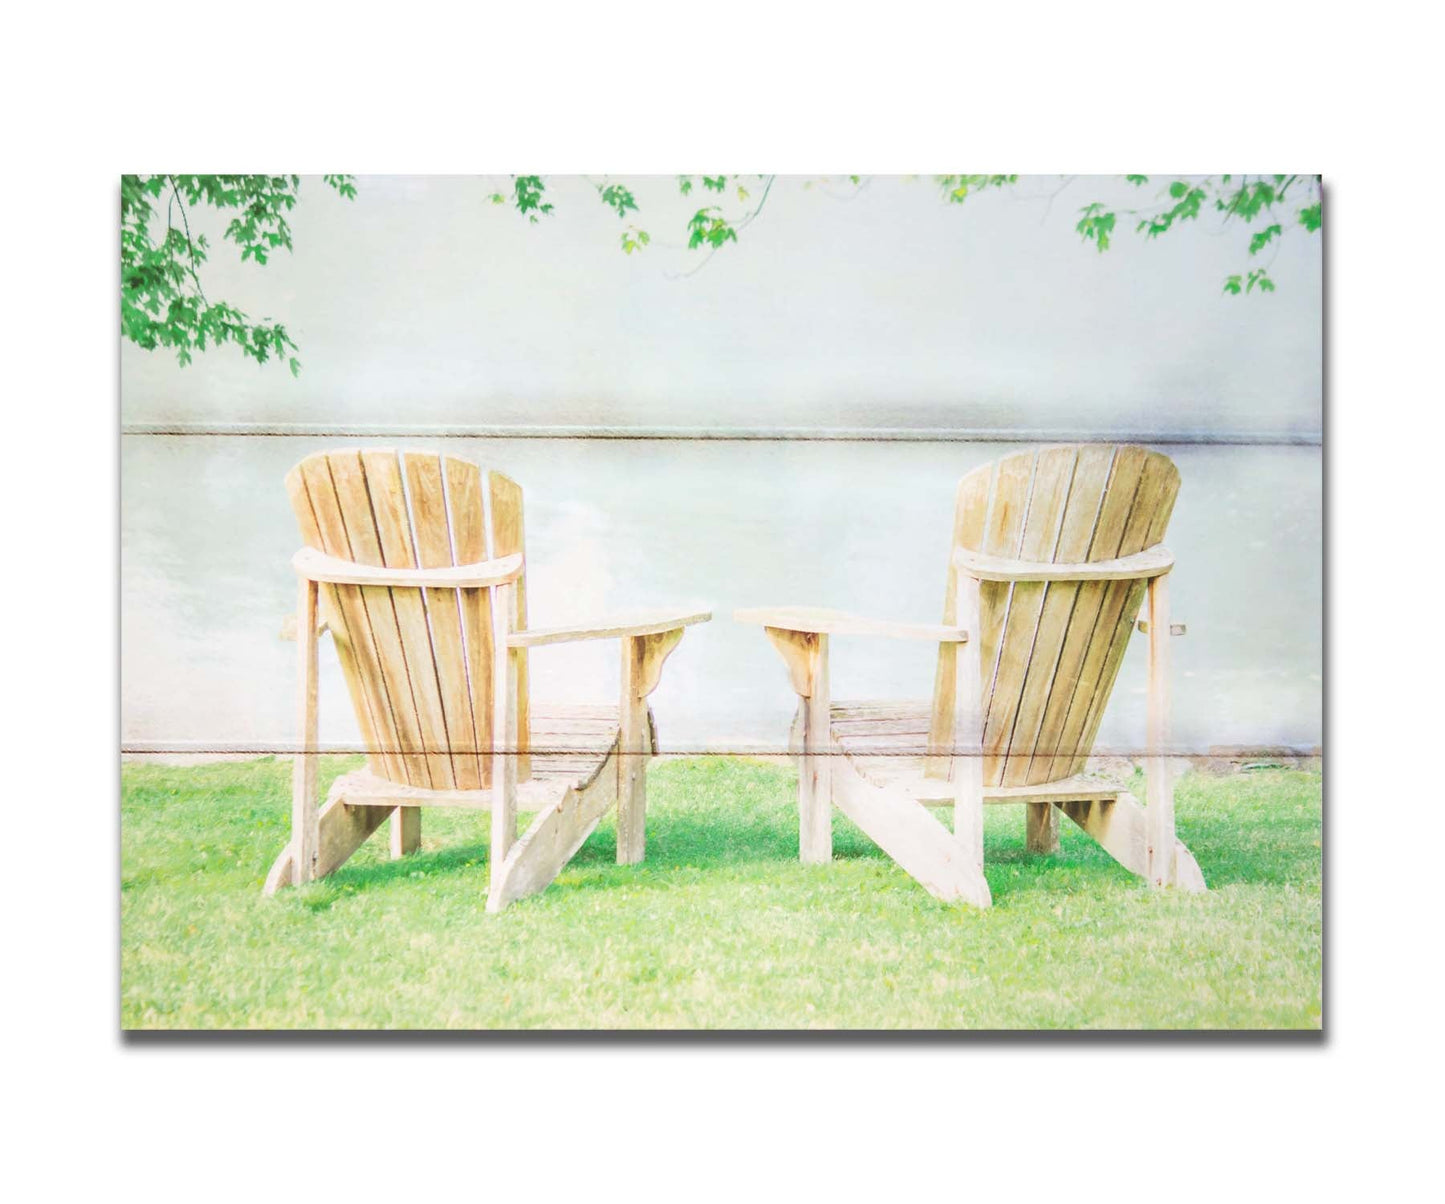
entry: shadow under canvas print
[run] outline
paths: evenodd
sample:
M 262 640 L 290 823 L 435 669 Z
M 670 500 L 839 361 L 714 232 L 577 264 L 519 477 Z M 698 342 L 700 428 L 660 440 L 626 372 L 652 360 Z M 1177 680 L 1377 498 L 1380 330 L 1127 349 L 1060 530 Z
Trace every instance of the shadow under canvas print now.
M 393 1030 L 1319 1030 L 1322 1004 L 1322 181 L 1301 175 L 163 176 L 121 178 L 121 1010 L 124 1029 Z

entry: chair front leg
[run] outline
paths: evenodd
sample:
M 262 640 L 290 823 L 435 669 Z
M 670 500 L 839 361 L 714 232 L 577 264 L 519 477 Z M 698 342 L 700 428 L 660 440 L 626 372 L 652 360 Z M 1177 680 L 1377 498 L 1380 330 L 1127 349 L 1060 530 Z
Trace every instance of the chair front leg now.
M 299 585 L 297 621 L 298 663 L 298 724 L 300 743 L 293 762 L 292 842 L 295 853 L 292 862 L 292 882 L 299 885 L 314 878 L 319 846 L 319 828 L 317 788 L 318 700 L 318 583 L 305 578 Z
M 958 568 L 957 573 L 957 623 L 968 631 L 968 640 L 959 646 L 956 662 L 955 721 L 952 777 L 955 790 L 954 835 L 970 862 L 981 875 L 983 864 L 983 707 L 982 694 L 980 581 Z
M 798 772 L 800 859 L 804 864 L 822 864 L 831 860 L 832 850 L 831 830 L 832 778 L 828 635 L 819 633 L 802 632 L 766 627 L 767 634 L 784 659 L 802 707 L 804 744 Z
M 1176 840 L 1172 775 L 1167 753 L 1170 736 L 1170 636 L 1168 575 L 1150 579 L 1148 587 L 1148 714 L 1146 776 L 1146 822 L 1149 881 L 1156 886 L 1173 885 L 1176 879 L 1175 862 Z
M 683 636 L 683 627 L 641 636 L 628 636 L 622 640 L 621 669 L 620 729 L 618 747 L 618 779 L 617 864 L 636 864 L 645 857 L 646 766 L 653 752 L 647 698 L 657 688 L 663 664 Z
M 497 633 L 493 674 L 491 771 L 492 781 L 490 862 L 493 890 L 499 883 L 499 869 L 516 840 L 516 796 L 518 773 L 518 706 L 520 650 L 508 647 L 508 638 L 515 625 L 516 613 L 515 586 L 505 585 L 495 589 L 494 628 Z

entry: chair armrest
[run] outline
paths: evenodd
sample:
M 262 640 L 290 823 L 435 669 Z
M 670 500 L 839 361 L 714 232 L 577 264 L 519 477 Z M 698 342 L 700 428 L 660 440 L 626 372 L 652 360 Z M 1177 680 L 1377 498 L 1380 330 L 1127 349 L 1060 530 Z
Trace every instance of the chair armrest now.
M 812 634 L 868 635 L 905 639 L 922 639 L 930 642 L 961 643 L 968 641 L 968 632 L 963 627 L 898 622 L 868 618 L 833 609 L 806 607 L 766 607 L 735 610 L 734 621 L 756 624 L 775 629 Z
M 523 630 L 512 633 L 507 640 L 510 648 L 526 648 L 569 642 L 660 634 L 709 621 L 712 616 L 711 611 L 650 610 L 621 615 L 591 623 Z
M 1008 582 L 1083 581 L 1108 581 L 1158 577 L 1167 573 L 1173 568 L 1174 556 L 1164 545 L 1158 544 L 1133 555 L 1090 563 L 1056 563 L 1021 561 L 988 555 L 963 547 L 955 548 L 953 561 L 956 566 L 980 581 Z
M 484 562 L 427 569 L 415 568 L 391 568 L 359 564 L 325 554 L 314 548 L 306 547 L 297 552 L 292 561 L 295 571 L 303 578 L 323 583 L 371 586 L 451 588 L 480 588 L 501 585 L 516 580 L 523 570 L 523 556 L 516 554 Z

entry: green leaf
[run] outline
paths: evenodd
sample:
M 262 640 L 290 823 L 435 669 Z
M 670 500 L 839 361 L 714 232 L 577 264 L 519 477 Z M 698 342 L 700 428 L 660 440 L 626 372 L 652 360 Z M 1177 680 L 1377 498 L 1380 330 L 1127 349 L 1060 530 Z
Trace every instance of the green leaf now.
M 539 213 L 546 214 L 552 212 L 552 205 L 542 203 L 546 185 L 540 176 L 531 175 L 527 176 L 514 176 L 514 204 L 519 213 L 528 216 L 530 221 L 535 224 Z
M 1252 269 L 1244 278 L 1237 274 L 1227 277 L 1223 291 L 1232 295 L 1236 295 L 1252 293 L 1257 287 L 1261 293 L 1276 291 L 1276 286 L 1265 269 Z
M 649 233 L 631 226 L 621 235 L 621 245 L 625 254 L 630 254 L 648 245 L 650 238 Z
M 957 174 L 936 176 L 935 180 L 950 203 L 962 204 L 971 192 L 982 191 L 989 188 L 998 188 L 1015 183 L 1018 178 L 1016 174 Z
M 1240 186 L 1225 198 L 1215 199 L 1215 208 L 1229 216 L 1238 216 L 1251 223 L 1261 211 L 1267 211 L 1277 199 L 1276 186 L 1260 179 L 1250 183 L 1247 177 L 1243 177 Z
M 638 207 L 633 193 L 628 189 L 620 185 L 612 184 L 598 190 L 604 204 L 616 210 L 620 219 L 624 219 L 628 210 L 636 211 Z
M 1265 269 L 1256 269 L 1249 272 L 1245 289 L 1246 293 L 1252 292 L 1257 285 L 1262 293 L 1275 291 L 1275 286 L 1273 282 L 1268 276 Z
M 1100 202 L 1092 202 L 1081 209 L 1081 218 L 1076 225 L 1076 230 L 1084 241 L 1094 241 L 1100 254 L 1111 246 L 1111 238 L 1116 222 L 1116 213 L 1105 209 Z
M 1178 203 L 1162 213 L 1142 219 L 1136 224 L 1136 231 L 1145 233 L 1147 238 L 1154 238 L 1170 230 L 1177 221 L 1196 220 L 1207 194 L 1201 186 L 1190 187 L 1177 180 L 1170 188 L 1170 194 Z
M 1320 229 L 1322 222 L 1322 202 L 1317 202 L 1299 210 L 1298 217 L 1299 223 L 1309 232 L 1313 233 Z
M 688 244 L 689 249 L 696 249 L 706 244 L 717 250 L 727 241 L 737 242 L 737 232 L 726 220 L 718 207 L 706 207 L 698 210 L 688 222 L 689 235 Z
M 1255 233 L 1251 238 L 1249 246 L 1249 253 L 1254 256 L 1261 250 L 1275 237 L 1283 233 L 1280 224 L 1273 224 Z

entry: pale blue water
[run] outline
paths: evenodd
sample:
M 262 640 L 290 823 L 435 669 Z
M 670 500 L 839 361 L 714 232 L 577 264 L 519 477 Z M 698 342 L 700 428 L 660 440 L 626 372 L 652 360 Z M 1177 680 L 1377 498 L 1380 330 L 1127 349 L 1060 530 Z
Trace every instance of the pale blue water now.
M 512 439 L 388 440 L 376 445 L 441 448 L 507 470 L 525 489 L 531 623 L 542 626 L 635 606 L 708 603 L 716 620 L 689 632 L 668 664 L 653 702 L 665 750 L 782 750 L 795 701 L 779 662 L 760 630 L 731 622 L 734 607 L 791 603 L 840 607 L 878 616 L 936 622 L 940 617 L 954 485 L 967 470 L 1014 449 L 998 443 L 729 442 Z M 293 738 L 294 646 L 276 638 L 283 617 L 295 606 L 289 559 L 299 542 L 281 479 L 292 464 L 311 451 L 365 441 L 332 439 L 125 436 L 122 440 L 122 732 L 125 745 L 287 748 Z M 1189 633 L 1175 644 L 1174 744 L 1195 753 L 1217 744 L 1319 744 L 1322 694 L 1321 453 L 1318 447 L 1195 446 L 1168 448 L 1184 479 L 1167 542 L 1177 555 L 1171 604 Z M 913 643 L 840 638 L 833 641 L 834 697 L 926 697 L 932 686 L 934 650 Z M 606 701 L 615 697 L 618 675 L 615 643 L 539 649 L 531 655 L 535 697 L 545 701 Z M 1144 736 L 1144 646 L 1132 645 L 1098 740 L 1101 748 L 1138 749 Z M 322 739 L 352 744 L 359 739 L 330 645 L 322 643 Z

